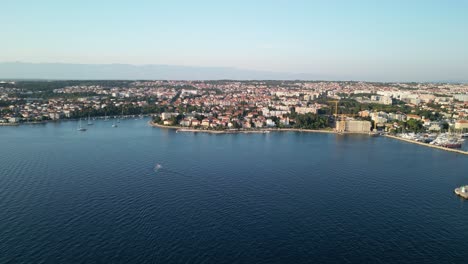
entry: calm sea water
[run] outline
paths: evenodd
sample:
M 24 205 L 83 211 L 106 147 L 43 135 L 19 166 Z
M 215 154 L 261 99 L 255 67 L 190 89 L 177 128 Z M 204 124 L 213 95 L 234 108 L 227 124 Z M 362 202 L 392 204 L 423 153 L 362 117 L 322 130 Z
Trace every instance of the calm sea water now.
M 85 132 L 76 131 L 76 121 L 35 126 L 0 127 L 0 263 L 403 263 L 468 263 L 468 201 L 462 201 L 453 194 L 453 188 L 468 183 L 468 157 L 381 137 L 349 136 L 289 132 L 285 133 L 220 135 L 181 133 L 149 127 L 146 120 L 124 120 L 118 128 L 111 128 L 111 122 L 98 121 Z M 156 163 L 163 167 L 155 170 Z

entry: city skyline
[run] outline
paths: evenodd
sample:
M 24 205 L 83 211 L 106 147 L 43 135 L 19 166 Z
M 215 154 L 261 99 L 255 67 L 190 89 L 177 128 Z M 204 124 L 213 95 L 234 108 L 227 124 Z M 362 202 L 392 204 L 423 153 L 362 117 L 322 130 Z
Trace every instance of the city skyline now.
M 50 0 L 41 2 L 19 1 L 4 3 L 2 7 L 4 11 L 0 21 L 5 27 L 3 32 L 6 37 L 0 44 L 0 62 L 92 64 L 164 65 L 190 67 L 216 68 L 206 79 L 225 79 L 225 75 L 217 75 L 220 68 L 305 76 L 300 79 L 384 81 L 468 81 L 468 36 L 464 33 L 468 20 L 464 13 L 468 6 L 467 2 L 453 1 L 394 1 L 374 3 L 370 1 L 299 1 L 287 2 L 281 1 L 231 2 L 203 1 L 195 3 L 184 1 L 159 2 L 145 1 L 130 2 L 122 1 L 101 1 L 97 3 L 88 0 L 73 4 Z M 190 79 L 182 75 L 175 79 Z

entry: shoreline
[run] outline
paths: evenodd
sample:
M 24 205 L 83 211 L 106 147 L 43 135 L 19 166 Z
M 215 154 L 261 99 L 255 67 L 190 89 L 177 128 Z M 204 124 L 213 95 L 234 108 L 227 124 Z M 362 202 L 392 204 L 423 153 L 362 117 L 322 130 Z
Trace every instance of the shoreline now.
M 174 129 L 181 132 L 207 133 L 216 134 L 221 134 L 252 133 L 257 133 L 282 132 L 296 132 L 319 133 L 325 133 L 336 134 L 336 132 L 332 130 L 315 130 L 309 129 L 287 128 L 270 128 L 251 130 L 208 130 L 191 128 L 178 126 L 168 126 L 159 124 L 149 121 L 148 124 L 153 127 L 169 129 Z M 360 134 L 367 135 L 367 133 L 343 133 L 346 134 Z
M 450 152 L 452 152 L 460 154 L 468 155 L 468 152 L 459 149 L 455 149 L 443 147 L 441 146 L 433 145 L 426 143 L 419 142 L 408 139 L 403 138 L 395 136 L 390 135 L 386 135 L 386 137 L 387 137 L 402 141 L 415 144 L 420 145 L 431 148 L 433 148 Z
M 211 134 L 261 134 L 273 132 L 295 132 L 318 133 L 324 133 L 342 135 L 368 135 L 368 133 L 350 132 L 338 133 L 332 130 L 303 129 L 293 128 L 270 128 L 247 130 L 208 130 L 185 127 L 177 126 L 168 126 L 155 123 L 151 120 L 147 122 L 150 126 L 159 128 L 175 130 L 178 132 L 208 133 Z M 416 141 L 395 136 L 386 134 L 385 137 L 394 139 L 405 142 L 419 145 L 435 149 L 466 155 L 468 155 L 468 151 L 457 149 L 448 148 L 444 147 Z M 77 121 L 70 119 L 64 119 L 62 120 L 49 120 L 36 122 L 14 123 L 0 123 L 0 127 L 3 126 L 9 127 L 23 125 L 39 125 L 49 123 L 59 123 L 65 121 Z
M 0 126 L 19 126 L 19 123 L 0 123 Z
M 81 119 L 79 118 L 65 118 L 61 119 L 53 120 L 31 121 L 24 122 L 10 123 L 0 123 L 0 126 L 12 126 L 31 125 L 41 125 L 49 123 L 54 123 L 69 122 L 78 121 Z M 133 118 L 141 116 L 146 117 L 150 117 L 153 115 L 149 114 L 144 114 L 142 115 L 124 115 L 108 116 L 107 120 L 119 119 L 120 118 L 124 119 Z M 106 120 L 104 116 L 97 116 L 92 119 L 92 121 L 97 120 Z M 81 118 L 84 122 L 88 119 L 82 118 Z
M 153 127 L 171 129 L 182 132 L 206 133 L 215 134 L 219 134 L 254 133 L 284 132 L 295 132 L 318 133 L 325 133 L 341 135 L 350 135 L 354 134 L 363 135 L 368 135 L 368 133 L 351 133 L 353 132 L 337 133 L 332 130 L 311 130 L 307 129 L 285 128 L 275 128 L 277 129 L 269 128 L 257 130 L 218 130 L 204 130 L 200 129 L 186 128 L 178 126 L 170 126 L 162 125 L 149 121 L 148 124 Z M 419 145 L 427 147 L 460 154 L 468 155 L 468 152 L 463 150 L 457 149 L 453 149 L 440 146 L 432 145 L 425 143 L 419 142 L 390 135 L 384 135 L 386 137 L 398 140 L 405 142 Z

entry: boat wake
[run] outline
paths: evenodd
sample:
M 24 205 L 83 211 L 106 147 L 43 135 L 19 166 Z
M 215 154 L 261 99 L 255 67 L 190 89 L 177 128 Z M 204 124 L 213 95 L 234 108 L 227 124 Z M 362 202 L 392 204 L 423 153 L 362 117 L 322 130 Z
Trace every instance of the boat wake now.
M 157 163 L 154 168 L 154 171 L 157 172 L 162 169 L 162 165 L 158 163 Z
M 190 177 L 189 175 L 176 171 L 172 170 L 162 166 L 161 164 L 157 163 L 154 167 L 154 169 L 153 169 L 155 173 L 159 173 L 170 174 L 177 175 L 185 177 Z

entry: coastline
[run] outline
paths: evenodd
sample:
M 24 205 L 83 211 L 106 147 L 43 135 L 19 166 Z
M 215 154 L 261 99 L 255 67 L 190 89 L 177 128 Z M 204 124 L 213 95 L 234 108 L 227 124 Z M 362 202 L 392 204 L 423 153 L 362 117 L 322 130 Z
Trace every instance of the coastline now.
M 147 122 L 151 126 L 161 128 L 170 129 L 174 129 L 181 132 L 209 133 L 214 134 L 221 134 L 250 133 L 258 133 L 281 132 L 297 132 L 318 133 L 327 133 L 336 134 L 336 132 L 332 130 L 316 130 L 308 129 L 286 128 L 267 128 L 255 130 L 208 130 L 189 128 L 178 126 L 169 126 L 158 124 L 151 121 Z M 345 133 L 348 134 L 368 134 L 366 133 Z
M 178 131 L 189 132 L 201 133 L 220 134 L 230 134 L 238 132 L 239 131 L 235 131 L 217 130 L 208 130 L 194 129 L 186 128 L 178 126 L 171 126 L 163 125 L 155 123 L 150 120 L 148 123 L 150 126 L 159 128 L 170 129 Z
M 0 123 L 0 126 L 17 126 L 20 124 L 18 123 Z
M 309 129 L 287 128 L 267 128 L 251 130 L 208 130 L 192 128 L 177 126 L 171 126 L 163 125 L 155 123 L 151 120 L 148 121 L 148 125 L 159 128 L 175 130 L 178 132 L 208 133 L 211 134 L 258 134 L 274 132 L 295 132 L 318 133 L 325 133 L 343 135 L 350 135 L 354 134 L 359 135 L 366 135 L 369 133 L 352 133 L 354 132 L 337 133 L 332 130 L 317 130 Z M 424 143 L 387 134 L 386 137 L 398 140 L 405 142 L 419 145 L 427 147 L 460 154 L 468 155 L 468 151 L 457 149 L 448 148 L 440 146 Z M 49 120 L 37 122 L 17 123 L 0 123 L 0 127 L 3 126 L 7 126 L 9 127 L 23 125 L 37 125 L 44 124 L 52 122 L 75 121 L 70 119 L 65 120 Z
M 200 129 L 186 128 L 178 126 L 171 126 L 161 125 L 150 121 L 147 123 L 151 126 L 159 128 L 170 129 L 183 132 L 205 133 L 218 134 L 224 134 L 247 133 L 257 133 L 280 132 L 295 132 L 318 133 L 324 133 L 339 134 L 332 130 L 312 130 L 306 129 L 284 128 L 269 128 L 257 130 L 223 130 L 219 131 L 215 130 L 204 130 Z M 409 143 L 416 144 L 423 146 L 437 149 L 450 152 L 466 155 L 468 155 L 468 152 L 463 150 L 447 148 L 440 146 L 432 145 L 425 143 L 419 142 L 390 135 L 385 135 L 386 137 L 402 141 Z M 357 134 L 366 135 L 369 133 L 355 133 L 345 132 L 344 134 Z
M 386 137 L 392 138 L 398 140 L 410 143 L 421 145 L 427 147 L 433 148 L 450 152 L 452 152 L 460 154 L 468 155 L 468 152 L 458 149 L 453 149 L 435 145 L 431 145 L 431 144 L 414 141 L 412 140 L 399 137 L 390 135 L 386 135 Z
M 31 125 L 41 125 L 49 123 L 57 123 L 75 121 L 79 121 L 80 119 L 81 118 L 64 118 L 62 119 L 52 120 L 32 121 L 13 123 L 0 123 L 0 126 L 12 126 Z M 120 118 L 125 119 L 130 118 L 134 118 L 138 116 L 149 117 L 153 115 L 149 114 L 144 114 L 142 115 L 120 115 L 112 116 L 112 118 L 107 117 L 109 118 L 106 120 L 112 120 L 116 118 Z M 92 119 L 94 120 L 103 120 L 106 118 L 103 116 L 97 116 Z M 83 117 L 82 120 L 86 121 Z

